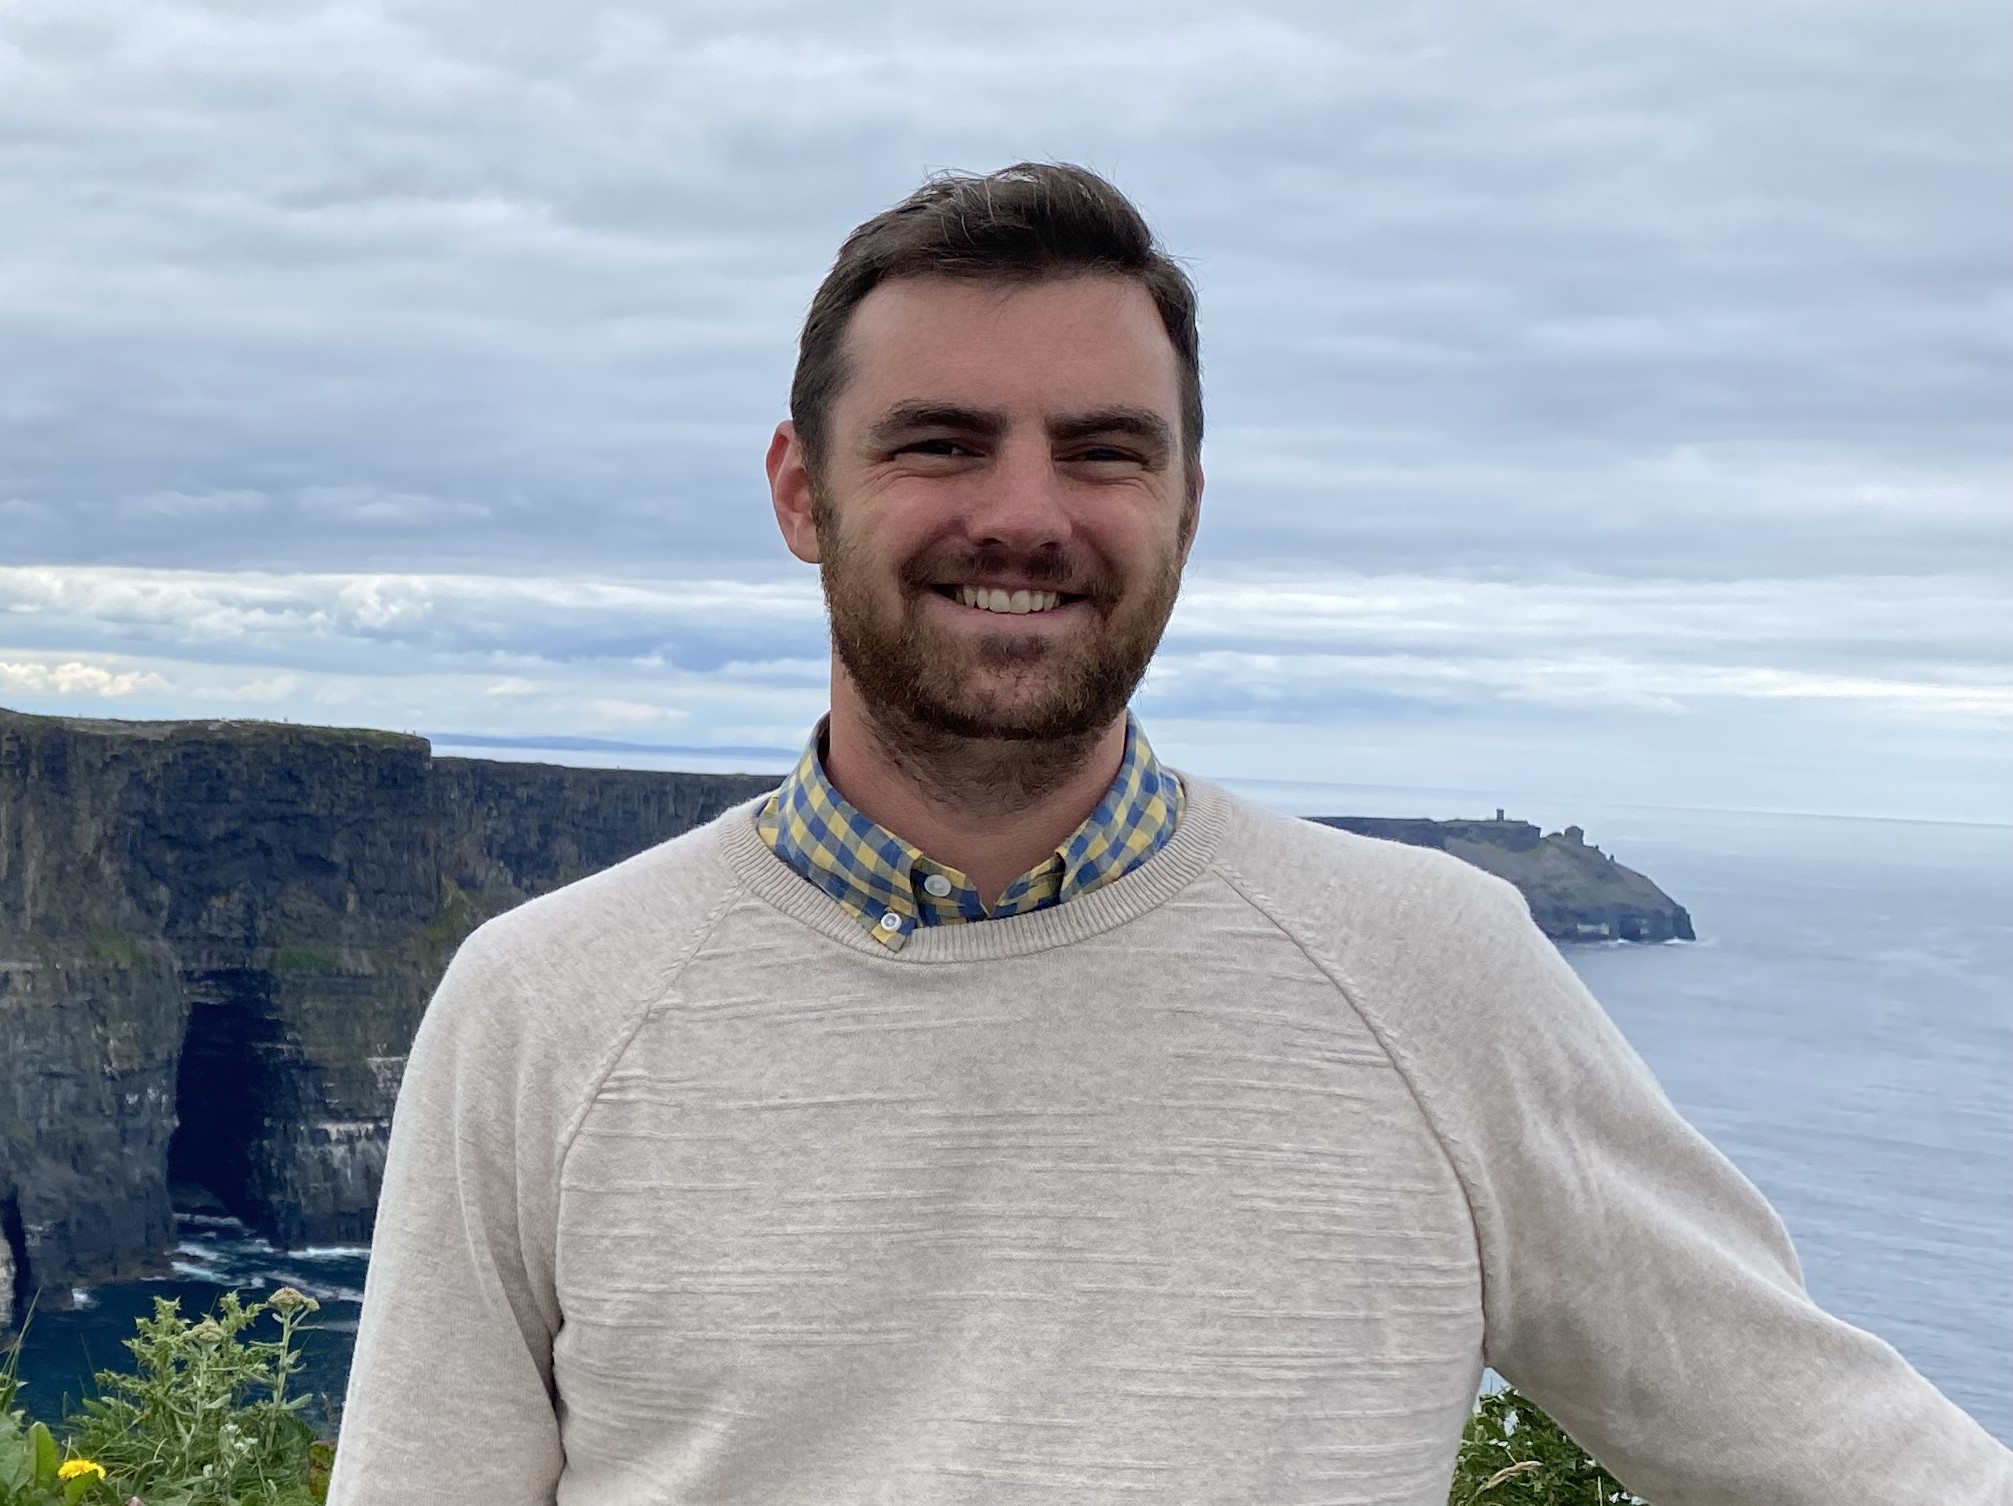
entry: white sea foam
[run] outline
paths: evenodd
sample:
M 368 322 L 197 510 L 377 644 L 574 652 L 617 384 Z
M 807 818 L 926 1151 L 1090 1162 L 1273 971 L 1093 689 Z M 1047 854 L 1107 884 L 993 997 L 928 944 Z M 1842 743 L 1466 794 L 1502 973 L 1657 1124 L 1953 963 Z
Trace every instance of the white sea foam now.
M 284 1252 L 290 1256 L 307 1259 L 368 1259 L 371 1247 L 367 1246 L 312 1246 Z
M 364 1295 L 360 1290 L 324 1282 L 316 1282 L 282 1270 L 271 1273 L 274 1280 L 293 1287 L 301 1292 L 318 1300 L 354 1303 L 361 1303 Z

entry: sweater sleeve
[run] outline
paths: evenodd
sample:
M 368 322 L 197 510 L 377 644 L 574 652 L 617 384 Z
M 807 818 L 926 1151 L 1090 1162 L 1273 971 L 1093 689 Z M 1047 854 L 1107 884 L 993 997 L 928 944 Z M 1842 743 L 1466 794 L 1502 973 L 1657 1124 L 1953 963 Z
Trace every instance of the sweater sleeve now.
M 1412 1084 L 1470 1197 L 1483 1269 L 1486 1359 L 1637 1493 L 1659 1506 L 1834 1506 L 1847 1501 L 1899 1506 L 2013 1506 L 2013 1456 L 1882 1341 L 1825 1313 L 1807 1297 L 1785 1228 L 1757 1190 L 1684 1120 L 1506 883 L 1462 874 L 1457 883 L 1434 882 L 1434 911 L 1448 926 L 1411 933 L 1432 955 L 1384 958 L 1407 983 L 1383 997 L 1367 977 L 1343 981 Z
M 560 1320 L 553 1279 L 564 1084 L 551 1080 L 535 1017 L 515 998 L 523 992 L 485 930 L 466 942 L 440 984 L 415 1037 L 396 1105 L 362 1311 L 328 1501 L 334 1506 L 452 1497 L 498 1506 L 552 1506 L 563 1460 L 552 1382 L 551 1347 Z

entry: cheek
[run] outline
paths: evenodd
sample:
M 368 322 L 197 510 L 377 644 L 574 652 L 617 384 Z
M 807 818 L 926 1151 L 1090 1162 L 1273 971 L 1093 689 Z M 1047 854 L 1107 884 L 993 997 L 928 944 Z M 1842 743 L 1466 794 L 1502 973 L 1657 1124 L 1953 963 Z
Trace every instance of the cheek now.
M 1077 532 L 1080 545 L 1106 563 L 1107 567 L 1131 577 L 1157 570 L 1165 559 L 1179 553 L 1178 527 L 1156 514 L 1134 509 L 1114 509 L 1086 519 Z
M 844 554 L 853 569 L 870 569 L 881 563 L 900 559 L 901 539 L 898 532 L 890 526 L 891 521 L 882 510 L 856 504 L 832 507 L 826 514 L 821 538 Z
M 898 489 L 858 498 L 845 514 L 848 531 L 854 535 L 861 547 L 882 558 L 898 560 L 948 534 L 957 513 L 940 498 L 912 496 Z

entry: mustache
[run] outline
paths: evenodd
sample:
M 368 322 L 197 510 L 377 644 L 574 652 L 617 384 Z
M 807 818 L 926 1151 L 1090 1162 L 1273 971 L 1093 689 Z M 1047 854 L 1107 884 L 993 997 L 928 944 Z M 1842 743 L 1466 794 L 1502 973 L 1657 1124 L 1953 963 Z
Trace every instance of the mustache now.
M 1026 580 L 1031 586 L 1105 602 L 1115 595 L 1109 574 L 1093 563 L 1070 555 L 1055 546 L 1026 552 L 997 546 L 980 546 L 974 549 L 932 550 L 907 561 L 898 573 L 904 585 L 921 591 L 941 583 L 1003 576 Z

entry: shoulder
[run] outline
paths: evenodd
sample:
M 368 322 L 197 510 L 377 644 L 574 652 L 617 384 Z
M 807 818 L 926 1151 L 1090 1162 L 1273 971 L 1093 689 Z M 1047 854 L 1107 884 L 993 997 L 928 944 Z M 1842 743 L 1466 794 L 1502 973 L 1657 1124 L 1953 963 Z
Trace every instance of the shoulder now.
M 1632 1056 L 1558 949 L 1535 925 L 1516 887 L 1447 853 L 1341 831 L 1238 803 L 1216 861 L 1221 877 L 1315 963 L 1374 1032 L 1426 1101 L 1450 1080 L 1464 1082 L 1488 1100 L 1506 1083 L 1534 1074 L 1538 1057 L 1549 1071 L 1577 1061 L 1623 1062 Z M 1546 1041 L 1545 1053 L 1530 1052 L 1532 1040 Z
M 676 953 L 739 887 L 734 872 L 721 853 L 721 837 L 728 822 L 753 820 L 753 806 L 741 803 L 707 823 L 605 869 L 518 906 L 482 926 L 467 942 L 495 962 L 551 981 L 580 974 L 602 981 L 627 972 L 659 973 L 668 954 Z
M 577 1043 L 627 1032 L 647 1009 L 662 998 L 717 919 L 740 893 L 741 884 L 719 850 L 725 822 L 753 820 L 753 806 L 744 803 L 703 825 L 606 869 L 511 909 L 481 926 L 462 942 L 429 1008 L 421 1030 L 513 1037 L 523 1044 L 555 1036 Z
M 1303 944 L 1368 946 L 1374 951 L 1392 943 L 1480 941 L 1533 931 L 1522 895 L 1511 885 L 1443 851 L 1364 836 L 1268 809 L 1224 792 L 1217 792 L 1227 803 L 1227 821 L 1215 864 L 1224 879 Z

